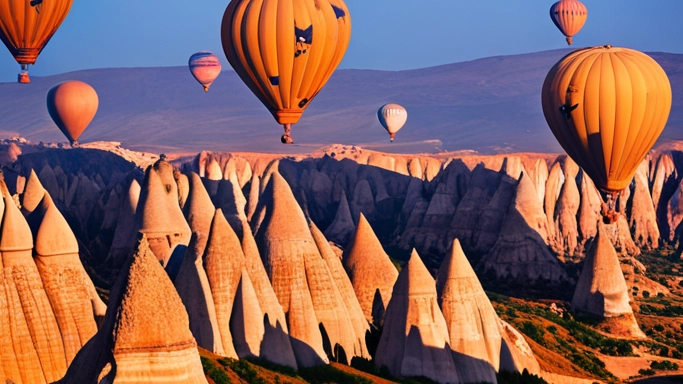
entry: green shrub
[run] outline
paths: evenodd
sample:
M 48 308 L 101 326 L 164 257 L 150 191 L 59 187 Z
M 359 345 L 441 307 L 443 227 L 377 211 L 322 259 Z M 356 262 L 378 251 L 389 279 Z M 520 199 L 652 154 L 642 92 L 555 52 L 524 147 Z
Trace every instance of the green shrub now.
M 357 375 L 348 374 L 328 365 L 324 365 L 312 368 L 303 368 L 299 370 L 299 375 L 306 381 L 312 384 L 323 384 L 327 383 L 346 384 L 372 384 L 372 381 Z
M 642 294 L 644 298 L 649 298 L 650 296 L 650 292 L 648 291 L 643 291 Z
M 502 371 L 497 374 L 497 378 L 498 384 L 548 384 L 545 380 L 535 375 L 530 374 L 525 368 L 522 373 L 516 372 Z
M 652 361 L 650 365 L 650 368 L 654 370 L 667 371 L 676 371 L 680 368 L 678 364 L 667 360 L 662 360 L 664 361 Z
M 208 376 L 217 384 L 231 384 L 231 382 L 225 371 L 217 367 L 210 359 L 201 356 L 201 361 L 204 373 Z
M 222 365 L 228 367 L 233 371 L 241 378 L 251 384 L 268 384 L 265 380 L 259 376 L 255 369 L 245 360 L 236 360 L 224 358 L 217 361 Z
M 654 370 L 650 369 L 641 369 L 637 372 L 641 375 L 644 376 L 651 376 L 656 374 L 656 372 Z
M 664 327 L 660 324 L 657 324 L 653 327 L 655 331 L 660 332 L 664 331 Z
M 286 366 L 279 365 L 263 359 L 255 358 L 248 358 L 244 359 L 250 362 L 255 365 L 259 366 L 271 371 L 295 378 L 300 378 L 296 370 L 290 367 Z
M 557 327 L 553 325 L 547 328 L 548 332 L 552 333 L 553 334 L 557 334 Z
M 528 321 L 526 321 L 521 324 L 520 331 L 522 332 L 538 343 L 545 346 L 546 343 L 544 339 L 545 331 L 544 329 Z

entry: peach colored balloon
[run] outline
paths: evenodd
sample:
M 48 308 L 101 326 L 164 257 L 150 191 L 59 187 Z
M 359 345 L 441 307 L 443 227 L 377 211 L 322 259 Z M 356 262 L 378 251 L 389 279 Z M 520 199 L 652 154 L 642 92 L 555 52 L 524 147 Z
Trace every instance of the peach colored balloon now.
M 205 92 L 208 92 L 209 88 L 213 82 L 220 74 L 222 67 L 218 58 L 212 52 L 202 51 L 194 54 L 190 57 L 188 65 L 193 76 L 204 88 Z
M 78 139 L 93 119 L 98 109 L 99 101 L 96 91 L 89 85 L 83 82 L 77 81 L 67 81 L 54 87 L 48 92 L 47 99 L 47 106 L 49 114 L 55 123 L 66 137 L 68 138 L 72 145 L 78 145 Z
M 557 27 L 565 36 L 568 44 L 572 46 L 573 38 L 583 27 L 588 17 L 588 11 L 584 4 L 577 0 L 561 0 L 552 5 L 550 11 L 550 15 L 552 20 Z

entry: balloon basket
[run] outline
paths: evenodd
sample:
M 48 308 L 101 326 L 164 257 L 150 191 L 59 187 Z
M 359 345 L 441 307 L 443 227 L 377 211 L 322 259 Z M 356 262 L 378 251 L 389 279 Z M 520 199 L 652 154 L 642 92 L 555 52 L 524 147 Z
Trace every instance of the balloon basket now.
M 26 84 L 30 83 L 30 77 L 28 73 L 29 72 L 20 72 L 18 75 L 18 83 Z
M 601 213 L 604 224 L 613 224 L 618 221 L 619 217 L 622 213 L 617 210 L 618 206 L 618 200 L 620 196 L 620 192 L 604 192 L 600 191 L 600 194 L 603 201 L 602 202 Z

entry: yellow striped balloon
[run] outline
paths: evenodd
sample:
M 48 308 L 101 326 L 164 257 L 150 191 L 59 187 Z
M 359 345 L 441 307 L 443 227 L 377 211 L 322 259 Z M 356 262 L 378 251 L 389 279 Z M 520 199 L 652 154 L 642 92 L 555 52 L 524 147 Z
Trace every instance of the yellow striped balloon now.
M 588 16 L 588 11 L 584 4 L 577 0 L 562 0 L 555 3 L 550 9 L 550 15 L 552 20 L 559 30 L 566 36 L 566 40 L 569 45 L 572 45 L 573 37 L 583 28 Z
M 284 142 L 291 143 L 290 126 L 297 123 L 305 109 L 321 90 L 341 61 L 349 43 L 351 32 L 351 21 L 348 9 L 343 0 L 232 0 L 226 10 L 223 18 L 221 35 L 224 51 L 228 60 L 239 76 L 285 129 Z
M 629 186 L 637 168 L 665 128 L 672 105 L 672 91 L 667 75 L 658 63 L 645 54 L 632 49 L 612 47 L 608 45 L 575 51 L 561 59 L 548 73 L 542 89 L 542 103 L 544 115 L 554 135 L 567 153 L 590 177 L 598 188 L 608 194 L 614 194 Z

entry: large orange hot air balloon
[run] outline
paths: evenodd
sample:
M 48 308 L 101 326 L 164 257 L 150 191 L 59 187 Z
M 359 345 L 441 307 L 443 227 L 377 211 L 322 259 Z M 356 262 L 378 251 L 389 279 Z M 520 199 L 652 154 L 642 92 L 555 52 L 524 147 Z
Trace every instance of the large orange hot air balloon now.
M 305 109 L 323 87 L 343 58 L 350 39 L 351 21 L 347 7 L 342 0 L 232 0 L 226 10 L 222 24 L 222 43 L 227 59 L 244 82 L 269 110 L 279 124 L 284 126 L 285 133 L 282 138 L 283 143 L 293 143 L 290 133 L 292 124 L 297 123 Z
M 33 65 L 41 52 L 69 13 L 73 0 L 1 0 L 0 5 L 0 38 L 20 65 L 22 70 L 19 75 L 19 82 L 24 83 L 31 82 L 28 73 L 28 65 Z
M 672 104 L 672 91 L 667 75 L 653 59 L 643 53 L 629 49 L 612 47 L 608 45 L 575 51 L 561 59 L 548 73 L 542 89 L 542 104 L 545 117 L 554 135 L 567 153 L 593 180 L 597 188 L 607 195 L 608 203 L 614 204 L 620 191 L 629 186 L 638 166 L 662 132 L 666 124 Z
M 202 51 L 194 54 L 190 57 L 188 65 L 193 76 L 204 88 L 205 92 L 208 92 L 210 86 L 220 73 L 222 68 L 220 61 L 212 52 Z
M 96 91 L 89 85 L 83 82 L 77 81 L 67 81 L 56 86 L 49 90 L 47 97 L 47 106 L 49 114 L 55 123 L 62 132 L 69 140 L 73 146 L 78 146 L 78 140 L 80 136 L 90 123 L 94 117 L 98 109 L 99 101 Z
M 557 27 L 565 36 L 568 44 L 572 46 L 573 38 L 583 27 L 588 17 L 588 11 L 584 4 L 577 0 L 560 0 L 554 4 L 550 9 L 550 15 L 553 22 Z

